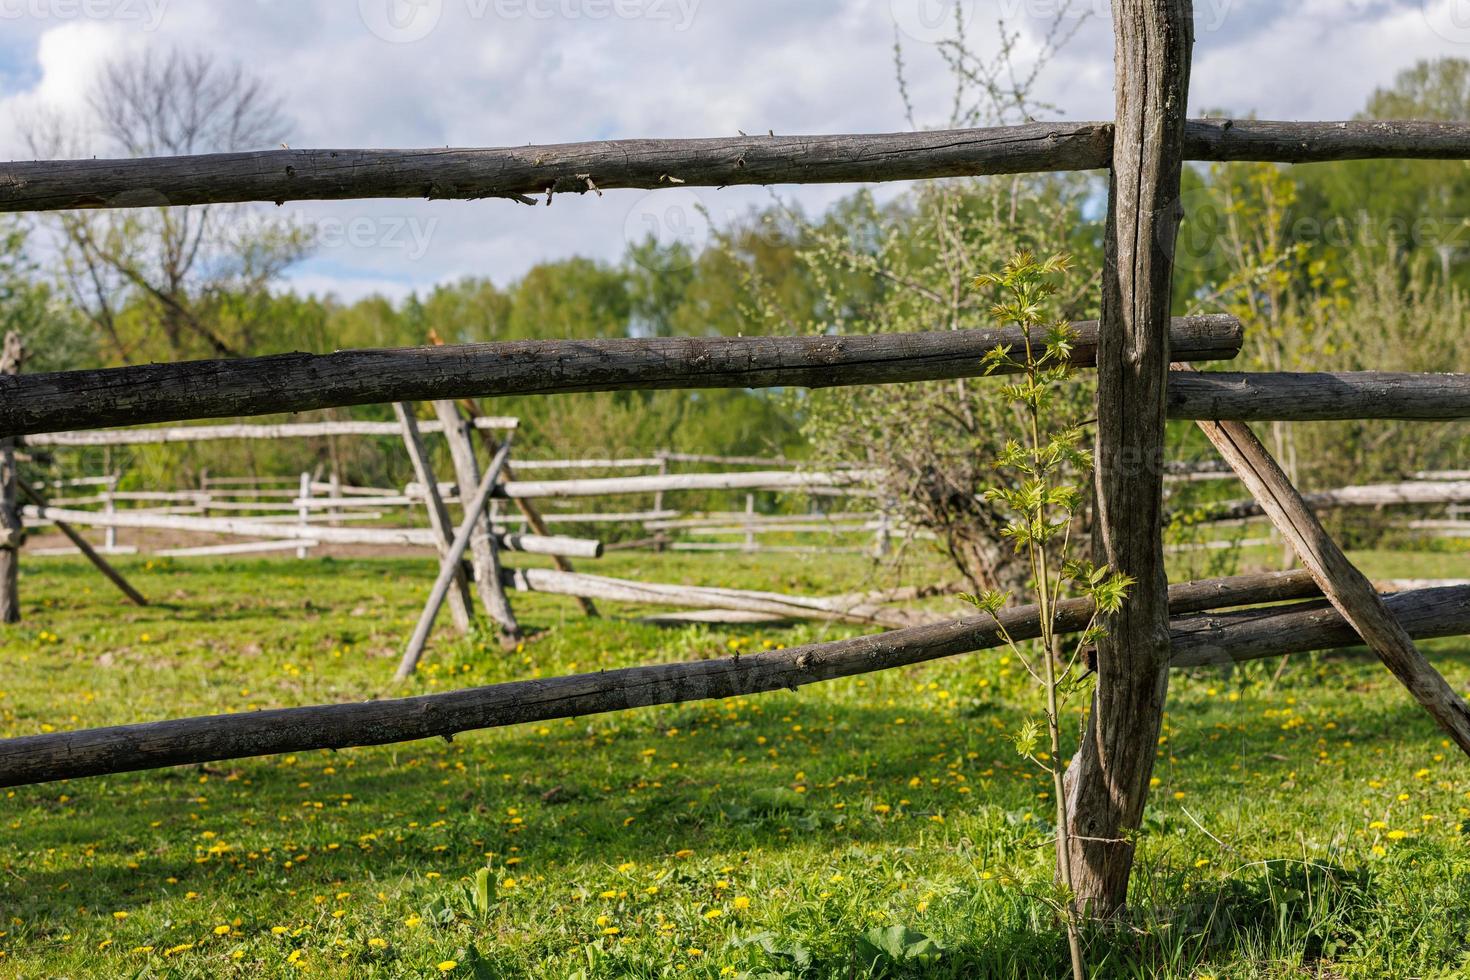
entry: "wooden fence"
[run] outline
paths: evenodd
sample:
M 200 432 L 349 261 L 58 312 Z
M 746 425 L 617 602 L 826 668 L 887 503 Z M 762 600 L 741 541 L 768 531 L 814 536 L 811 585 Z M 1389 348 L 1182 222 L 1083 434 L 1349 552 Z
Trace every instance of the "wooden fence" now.
M 1122 906 L 1155 755 L 1171 665 L 1268 655 L 1366 641 L 1461 749 L 1470 752 L 1470 710 L 1414 646 L 1412 637 L 1470 630 L 1470 592 L 1417 590 L 1384 600 L 1346 559 L 1248 428 L 1246 421 L 1380 417 L 1433 420 L 1470 417 L 1470 377 L 1393 374 L 1194 374 L 1183 363 L 1201 358 L 1169 323 L 1173 246 L 1181 211 L 1181 171 L 1186 159 L 1302 161 L 1402 157 L 1470 160 L 1470 123 L 1186 121 L 1191 63 L 1194 37 L 1190 0 L 1114 0 L 1116 111 L 1113 123 L 1038 123 L 999 129 L 860 136 L 777 136 L 700 140 L 636 140 L 479 150 L 283 150 L 162 159 L 46 161 L 0 164 L 0 211 L 372 197 L 507 198 L 529 204 L 539 196 L 606 188 L 891 180 L 1108 168 L 1111 173 L 1100 322 L 1078 356 L 1098 369 L 1097 536 L 1100 558 L 1138 583 L 1099 646 L 1092 711 L 1068 777 L 1075 892 L 1082 903 L 1102 913 Z M 0 439 L 70 429 L 418 400 L 635 388 L 809 386 L 895 383 L 979 375 L 980 353 L 1008 342 L 1003 330 L 847 337 L 647 339 L 499 344 L 256 358 L 0 377 Z M 996 625 L 971 620 L 740 658 L 646 667 L 387 701 L 293 709 L 33 736 L 0 741 L 0 785 L 280 752 L 385 742 L 647 705 L 771 690 L 983 648 L 996 642 Z M 1163 466 L 1165 417 L 1194 419 L 1292 546 L 1331 605 L 1177 617 L 1163 568 Z M 1012 636 L 1036 635 L 1035 612 L 1006 613 Z M 459 457 L 457 484 L 485 488 L 473 460 Z M 490 543 L 480 582 L 500 583 L 488 532 L 475 539 Z M 1209 609 L 1229 604 L 1229 583 L 1207 587 Z M 1058 623 L 1075 628 L 1087 611 L 1066 607 Z M 463 524 L 451 542 L 443 525 L 446 553 L 473 529 Z M 1204 329 L 1208 350 L 1222 335 Z

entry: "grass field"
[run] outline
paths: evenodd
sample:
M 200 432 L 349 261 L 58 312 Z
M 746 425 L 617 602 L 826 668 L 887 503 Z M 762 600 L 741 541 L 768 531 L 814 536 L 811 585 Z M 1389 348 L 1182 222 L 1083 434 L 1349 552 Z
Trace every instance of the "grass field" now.
M 249 760 L 4 791 L 0 820 L 0 975 L 23 977 L 856 977 L 1057 977 L 1065 971 L 1065 938 L 1034 893 L 1050 879 L 1046 788 L 1004 738 L 1037 710 L 1037 696 L 1016 664 L 992 652 L 784 693 L 514 728 L 391 747 Z M 1088 935 L 1088 955 L 1101 977 L 1450 977 L 1470 974 L 1470 772 L 1376 660 L 1350 652 L 1175 676 L 1127 924 Z M 28 620 L 0 641 L 0 733 L 7 736 L 191 714 L 368 698 L 391 693 L 391 669 L 431 578 L 429 561 L 320 559 L 157 563 L 135 558 L 122 564 L 155 607 L 127 608 L 89 568 L 68 560 L 30 560 L 22 580 Z M 411 691 L 420 692 L 846 636 L 850 627 L 664 629 L 632 621 L 633 609 L 591 622 L 569 600 L 522 596 L 518 608 L 534 634 L 516 654 L 441 631 Z M 830 593 L 870 584 L 874 571 L 859 559 L 620 555 L 603 560 L 597 570 L 626 577 Z M 1373 575 L 1462 577 L 1465 554 L 1360 554 Z M 1470 686 L 1470 640 L 1425 644 L 1457 689 Z

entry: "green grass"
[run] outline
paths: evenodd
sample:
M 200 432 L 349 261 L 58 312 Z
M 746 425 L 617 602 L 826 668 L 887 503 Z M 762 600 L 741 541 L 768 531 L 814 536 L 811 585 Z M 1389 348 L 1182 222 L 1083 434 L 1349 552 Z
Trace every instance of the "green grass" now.
M 429 977 L 454 960 L 449 977 L 852 977 L 1057 977 L 1065 972 L 1065 937 L 1035 895 L 1050 878 L 1045 780 L 1026 770 L 1005 737 L 1037 709 L 1036 695 L 1018 665 L 992 652 L 784 693 L 471 733 L 446 741 L 250 760 L 17 789 L 0 798 L 0 975 L 24 977 Z M 1099 977 L 1451 977 L 1470 969 L 1470 851 L 1460 830 L 1470 804 L 1466 766 L 1387 673 L 1359 652 L 1217 670 L 1175 675 L 1127 924 L 1086 937 Z M 127 608 L 89 568 L 71 561 L 30 560 L 22 582 L 28 620 L 0 642 L 0 733 L 6 736 L 194 714 L 382 696 L 433 571 L 428 561 L 125 562 L 123 567 L 157 606 Z M 627 608 L 600 622 L 583 619 L 569 599 L 518 597 L 531 638 L 517 654 L 440 632 L 411 691 L 421 692 L 847 636 L 851 628 L 667 629 L 634 622 Z M 823 593 L 865 586 L 875 574 L 858 558 L 618 555 L 599 564 L 610 575 Z M 1359 556 L 1371 574 L 1422 577 L 1463 575 L 1464 555 L 1371 553 Z M 1470 640 L 1425 644 L 1457 689 L 1470 685 Z

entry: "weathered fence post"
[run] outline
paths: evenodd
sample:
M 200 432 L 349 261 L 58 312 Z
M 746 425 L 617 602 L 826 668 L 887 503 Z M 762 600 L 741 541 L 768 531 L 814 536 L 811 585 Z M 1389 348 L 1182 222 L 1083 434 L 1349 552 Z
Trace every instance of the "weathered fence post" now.
M 498 549 L 488 516 L 483 511 L 477 516 L 475 532 L 469 543 L 477 590 L 488 614 L 499 628 L 505 645 L 514 645 L 522 639 L 522 633 L 501 583 Z M 468 495 L 480 484 L 480 472 L 469 430 L 454 401 L 440 400 L 433 403 L 444 429 L 454 463 L 461 504 L 469 507 Z
M 120 473 L 110 473 L 103 496 L 104 513 L 109 516 L 115 515 L 117 509 L 115 497 L 120 480 Z M 108 525 L 104 532 L 104 552 L 110 554 L 116 552 L 118 547 L 117 538 L 117 528 Z
M 13 624 L 21 619 L 18 592 L 19 556 L 24 535 L 17 499 L 17 484 L 18 478 L 14 438 L 0 439 L 0 621 Z M 24 356 L 24 346 L 20 335 L 13 331 L 5 335 L 0 355 L 0 374 L 15 375 L 19 373 Z
M 667 450 L 660 450 L 654 454 L 658 461 L 658 476 L 668 476 L 670 464 Z M 666 531 L 660 530 L 655 535 L 654 552 L 662 552 L 666 550 L 668 543 L 668 535 Z M 665 507 L 664 490 L 655 491 L 653 507 L 654 512 L 662 512 Z
M 300 474 L 298 501 L 298 522 L 303 531 L 310 527 L 310 520 L 311 510 L 310 499 L 312 495 L 312 474 L 304 471 Z M 309 545 L 303 537 L 303 542 L 297 549 L 297 558 L 303 560 L 309 556 Z
M 479 530 L 490 497 L 500 476 L 509 454 L 510 444 L 506 442 L 490 464 L 483 477 L 478 483 L 472 499 L 467 495 L 467 488 L 461 488 L 460 495 L 464 508 L 463 519 L 447 551 L 423 611 L 400 662 L 395 678 L 401 681 L 413 673 L 421 656 L 439 609 L 447 594 L 467 548 L 471 546 L 473 539 L 483 533 Z M 501 580 L 496 579 L 496 590 L 503 596 Z
M 540 535 L 549 535 L 548 526 L 539 510 L 528 498 L 516 498 L 515 504 L 531 532 Z M 477 427 L 485 446 L 493 458 L 502 447 L 489 430 Z M 597 607 L 591 598 L 579 595 L 577 601 L 585 614 L 594 617 L 599 615 Z M 471 421 L 483 417 L 478 405 L 473 399 L 467 399 L 462 402 Z M 564 556 L 553 556 L 553 562 L 558 570 L 569 573 L 573 571 L 572 563 Z M 502 470 L 502 483 L 513 478 L 513 469 L 508 464 Z M 498 504 L 498 500 L 492 497 L 492 504 Z
M 447 558 L 453 541 L 454 528 L 439 490 L 438 483 L 411 405 L 404 403 L 394 403 L 395 414 L 403 429 L 404 442 L 418 482 L 424 487 L 425 501 L 430 524 L 437 537 L 438 551 L 442 562 Z M 462 634 L 468 632 L 474 617 L 473 598 L 462 563 L 457 563 L 452 591 L 448 600 L 455 628 Z
M 1080 907 L 1107 916 L 1125 905 L 1134 849 L 1129 835 L 1139 826 L 1147 797 L 1166 694 L 1170 641 L 1162 528 L 1163 451 L 1169 352 L 1169 313 L 1174 243 L 1180 216 L 1180 184 L 1193 35 L 1192 0 L 1114 0 L 1116 123 L 1110 190 L 1098 355 L 1095 551 L 1099 560 L 1137 580 L 1122 611 L 1107 622 L 1110 634 L 1098 643 L 1096 690 L 1081 746 L 1068 772 L 1068 810 L 1074 885 Z
M 330 526 L 341 526 L 342 510 L 338 503 L 342 496 L 342 485 L 340 473 L 334 460 L 328 479 L 328 494 L 333 503 L 329 510 Z M 335 442 L 330 438 L 328 442 Z

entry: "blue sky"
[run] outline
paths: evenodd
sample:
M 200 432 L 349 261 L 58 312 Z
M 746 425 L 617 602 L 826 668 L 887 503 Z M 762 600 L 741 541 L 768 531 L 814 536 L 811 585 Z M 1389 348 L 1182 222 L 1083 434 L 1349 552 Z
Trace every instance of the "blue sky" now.
M 906 128 L 891 65 L 895 35 L 903 41 L 921 126 L 943 123 L 947 108 L 948 79 L 932 45 L 943 0 L 0 0 L 0 154 L 27 156 L 17 125 L 38 103 L 72 109 L 82 103 L 96 65 L 115 53 L 144 47 L 197 46 L 243 62 L 286 94 L 292 122 L 289 145 L 401 147 L 436 145 L 487 146 L 638 136 L 696 137 L 758 133 L 889 131 Z M 668 224 L 700 203 L 722 219 L 771 200 L 762 188 L 718 191 L 608 192 L 604 197 L 560 198 L 549 208 L 489 202 L 369 201 L 287 205 L 288 214 L 320 230 L 325 246 L 290 274 L 295 287 L 353 298 L 376 291 L 395 297 L 469 274 L 506 282 L 537 261 L 577 254 L 614 258 L 653 221 Z M 1198 38 L 1191 110 L 1220 109 L 1282 119 L 1347 118 L 1360 108 L 1371 91 L 1418 58 L 1470 53 L 1470 0 L 1195 0 Z M 1041 76 L 1041 95 L 1073 120 L 1111 116 L 1111 31 L 1106 0 L 1073 0 L 1064 16 L 1080 19 L 1074 40 Z M 1046 19 L 1066 6 L 1065 0 L 958 0 L 977 47 L 994 46 L 999 16 L 1021 33 L 1021 51 L 1031 51 Z M 784 188 L 781 195 L 815 211 L 852 188 Z

